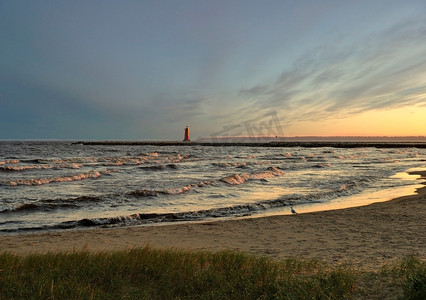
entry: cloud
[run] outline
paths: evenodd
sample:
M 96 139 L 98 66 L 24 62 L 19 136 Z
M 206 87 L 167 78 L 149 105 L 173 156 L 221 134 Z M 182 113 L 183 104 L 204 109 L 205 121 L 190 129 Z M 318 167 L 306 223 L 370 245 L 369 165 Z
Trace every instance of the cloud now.
M 353 41 L 349 39 L 340 41 L 333 44 L 327 43 L 319 45 L 311 51 L 308 51 L 277 77 L 275 81 L 269 84 L 257 84 L 250 88 L 246 88 L 239 91 L 240 95 L 250 101 L 255 98 L 251 108 L 257 112 L 276 111 L 285 122 L 296 122 L 338 118 L 374 110 L 388 109 L 413 105 L 424 103 L 426 94 L 426 60 L 424 56 L 426 49 L 426 42 L 424 38 L 426 31 L 426 23 L 419 20 L 399 23 Z
M 184 125 L 191 125 L 195 134 L 205 135 L 248 122 L 262 122 L 264 116 L 276 115 L 284 126 L 312 120 L 316 121 L 348 116 L 370 111 L 424 104 L 426 77 L 425 41 L 426 31 L 423 5 L 412 2 L 390 5 L 379 2 L 359 2 L 343 3 L 334 1 L 290 4 L 284 2 L 268 4 L 225 2 L 179 4 L 169 10 L 170 4 L 151 3 L 118 5 L 111 3 L 81 5 L 50 3 L 40 5 L 8 3 L 0 13 L 0 37 L 4 44 L 0 49 L 0 67 L 1 137 L 110 138 L 166 138 L 181 137 Z
M 248 89 L 243 89 L 239 91 L 239 94 L 243 96 L 251 97 L 255 97 L 263 94 L 268 91 L 268 86 L 266 85 L 257 85 L 253 87 Z

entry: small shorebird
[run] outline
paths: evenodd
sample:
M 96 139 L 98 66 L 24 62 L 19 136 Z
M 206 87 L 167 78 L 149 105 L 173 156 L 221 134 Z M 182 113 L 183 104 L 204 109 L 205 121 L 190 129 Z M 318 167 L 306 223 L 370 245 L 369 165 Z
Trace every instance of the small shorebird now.
M 296 214 L 297 213 L 293 208 L 292 206 L 291 208 L 291 212 L 292 214 Z

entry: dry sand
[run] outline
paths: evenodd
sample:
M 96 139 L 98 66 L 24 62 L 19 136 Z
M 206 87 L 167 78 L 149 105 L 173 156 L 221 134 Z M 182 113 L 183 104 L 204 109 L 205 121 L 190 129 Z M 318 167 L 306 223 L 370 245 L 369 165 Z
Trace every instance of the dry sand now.
M 148 245 L 156 247 L 177 248 L 204 250 L 231 249 L 278 258 L 312 258 L 319 259 L 332 263 L 342 263 L 347 262 L 368 268 L 379 267 L 385 262 L 411 255 L 418 255 L 421 259 L 426 259 L 426 186 L 417 191 L 418 195 L 401 197 L 390 201 L 372 204 L 367 206 L 312 213 L 199 223 L 195 223 L 103 229 L 81 230 L 46 233 L 0 236 L 0 251 L 9 251 L 20 254 L 62 250 L 69 251 L 86 248 L 95 251 L 124 249 Z M 426 172 L 415 172 L 424 178 L 426 178 Z

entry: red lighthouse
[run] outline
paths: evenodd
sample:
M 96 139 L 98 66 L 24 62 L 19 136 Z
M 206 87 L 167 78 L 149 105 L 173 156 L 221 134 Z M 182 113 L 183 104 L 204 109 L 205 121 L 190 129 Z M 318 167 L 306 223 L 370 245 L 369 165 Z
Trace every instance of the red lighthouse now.
M 190 137 L 189 128 L 187 125 L 185 128 L 184 139 L 184 141 L 190 141 Z

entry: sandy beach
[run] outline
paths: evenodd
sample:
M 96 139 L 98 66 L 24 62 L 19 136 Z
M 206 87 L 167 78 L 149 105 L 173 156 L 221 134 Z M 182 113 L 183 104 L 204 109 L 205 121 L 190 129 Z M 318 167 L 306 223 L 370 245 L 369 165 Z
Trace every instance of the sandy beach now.
M 275 216 L 234 220 L 166 225 L 84 230 L 0 236 L 0 251 L 9 251 L 20 254 L 53 251 L 70 251 L 86 248 L 93 251 L 113 250 L 147 246 L 204 250 L 232 249 L 281 259 L 286 258 L 313 258 L 332 263 L 350 263 L 369 268 L 379 267 L 384 263 L 410 255 L 416 255 L 426 258 L 426 187 L 417 190 L 416 195 L 402 197 L 388 201 L 360 207 L 311 213 L 281 216 Z M 426 177 L 426 172 L 415 172 L 422 176 L 421 183 Z

